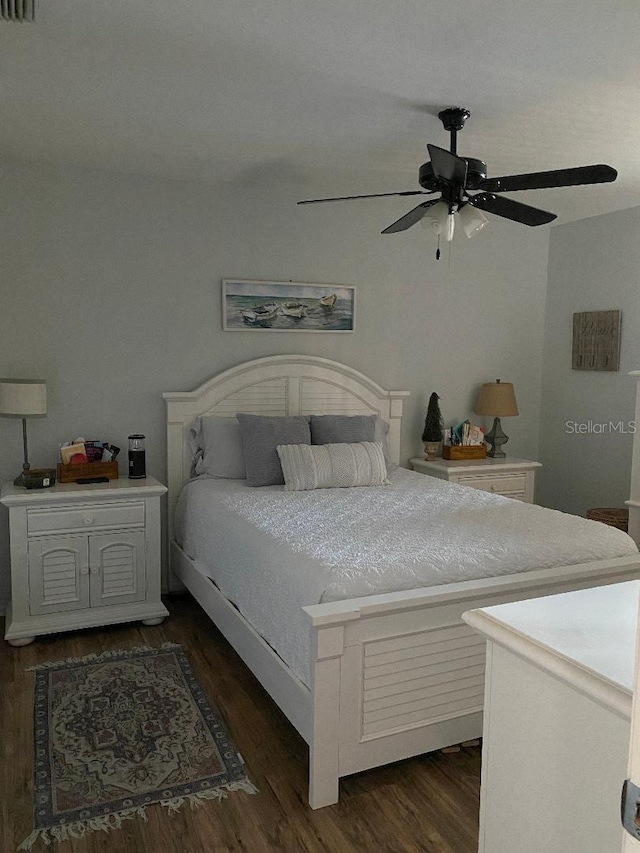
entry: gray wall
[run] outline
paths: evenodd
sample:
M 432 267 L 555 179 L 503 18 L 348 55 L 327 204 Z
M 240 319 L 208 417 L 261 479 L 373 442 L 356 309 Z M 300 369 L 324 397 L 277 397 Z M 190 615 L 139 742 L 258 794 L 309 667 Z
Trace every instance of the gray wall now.
M 47 379 L 49 391 L 49 416 L 28 423 L 32 465 L 50 465 L 56 461 L 59 443 L 79 435 L 109 440 L 125 448 L 129 431 L 147 434 L 147 472 L 165 478 L 164 390 L 190 390 L 215 373 L 248 359 L 276 353 L 312 353 L 348 363 L 386 387 L 411 390 L 403 432 L 403 459 L 421 453 L 420 434 L 430 391 L 437 390 L 447 422 L 468 416 L 479 383 L 497 378 L 515 382 L 521 415 L 504 423 L 512 439 L 507 449 L 514 456 L 537 458 L 544 314 L 549 231 L 524 227 L 496 219 L 473 241 L 457 234 L 450 260 L 445 246 L 442 260 L 436 263 L 433 237 L 418 227 L 403 234 L 380 236 L 379 231 L 411 206 L 406 198 L 299 209 L 296 199 L 326 194 L 327 186 L 289 184 L 286 179 L 215 186 L 75 169 L 13 164 L 0 169 L 0 289 L 0 376 Z M 222 333 L 220 278 L 245 278 L 344 283 L 357 286 L 357 330 L 351 335 Z M 21 469 L 21 423 L 0 419 L 0 479 L 12 478 Z M 7 523 L 4 511 L 0 519 L 0 599 L 6 597 L 8 569 Z
M 538 498 L 542 504 L 583 515 L 589 507 L 622 505 L 629 495 L 632 435 L 626 424 L 634 418 L 635 382 L 626 374 L 640 367 L 640 206 L 554 228 L 551 232 L 543 376 L 543 401 L 540 440 L 540 461 L 544 463 L 539 482 Z M 622 309 L 621 363 L 619 372 L 575 371 L 571 369 L 572 319 L 573 312 Z M 572 423 L 585 424 L 586 433 L 578 433 Z M 615 429 L 620 421 L 625 431 Z

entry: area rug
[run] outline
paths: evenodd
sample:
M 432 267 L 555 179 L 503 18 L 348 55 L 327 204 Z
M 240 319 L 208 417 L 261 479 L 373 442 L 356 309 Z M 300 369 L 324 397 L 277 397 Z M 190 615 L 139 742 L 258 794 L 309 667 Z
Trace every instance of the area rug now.
M 91 831 L 118 828 L 124 818 L 143 817 L 148 805 L 159 803 L 173 813 L 187 803 L 193 807 L 207 800 L 225 798 L 230 791 L 258 792 L 246 775 L 243 761 L 229 737 L 217 711 L 213 708 L 193 674 L 181 646 L 167 643 L 158 649 L 146 648 L 112 652 L 33 667 L 36 672 L 34 712 L 34 830 L 18 849 L 30 850 L 39 838 L 46 843 L 80 837 Z

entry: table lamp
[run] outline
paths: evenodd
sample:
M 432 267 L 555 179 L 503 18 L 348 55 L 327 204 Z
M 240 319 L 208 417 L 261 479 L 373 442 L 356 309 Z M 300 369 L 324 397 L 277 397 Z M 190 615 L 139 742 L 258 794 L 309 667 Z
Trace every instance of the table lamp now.
M 46 383 L 42 380 L 14 379 L 0 379 L 0 416 L 22 418 L 23 424 L 23 442 L 24 454 L 23 471 L 14 481 L 14 485 L 24 486 L 24 478 L 31 468 L 28 459 L 27 428 L 26 424 L 27 418 L 36 417 L 44 417 L 46 413 Z
M 501 447 L 509 441 L 508 436 L 503 432 L 500 421 L 500 417 L 517 416 L 519 412 L 512 383 L 503 383 L 499 379 L 494 383 L 483 383 L 478 394 L 474 410 L 476 414 L 482 415 L 493 416 L 494 420 L 491 431 L 485 435 L 485 441 L 491 446 L 486 455 L 493 458 L 504 458 L 506 455 Z

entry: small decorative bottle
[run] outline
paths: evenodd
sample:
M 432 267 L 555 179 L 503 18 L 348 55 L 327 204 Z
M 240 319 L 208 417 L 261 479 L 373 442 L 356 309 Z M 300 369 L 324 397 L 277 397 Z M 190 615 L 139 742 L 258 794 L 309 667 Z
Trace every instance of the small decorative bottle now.
M 145 448 L 145 436 L 141 434 L 133 434 L 128 436 L 129 446 L 128 452 L 129 470 L 128 478 L 135 479 L 141 479 L 146 477 Z

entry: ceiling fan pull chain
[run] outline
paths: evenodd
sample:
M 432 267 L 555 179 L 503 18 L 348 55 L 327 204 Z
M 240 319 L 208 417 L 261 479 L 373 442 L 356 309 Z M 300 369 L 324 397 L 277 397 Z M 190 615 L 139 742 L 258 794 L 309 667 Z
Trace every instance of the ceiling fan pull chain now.
M 436 260 L 440 260 L 441 255 L 440 246 L 440 233 L 438 233 L 437 236 L 437 243 Z

